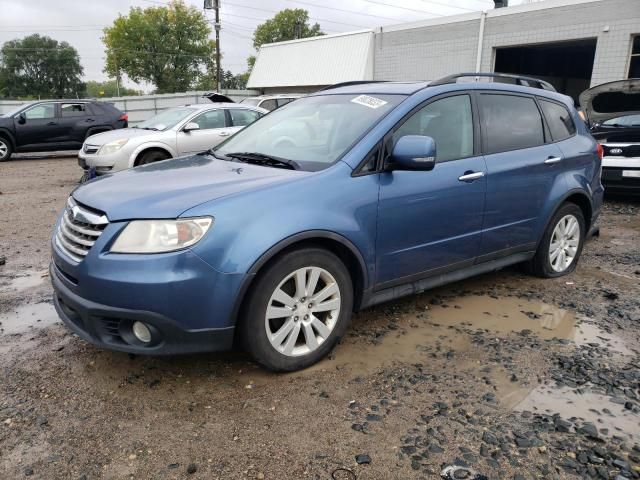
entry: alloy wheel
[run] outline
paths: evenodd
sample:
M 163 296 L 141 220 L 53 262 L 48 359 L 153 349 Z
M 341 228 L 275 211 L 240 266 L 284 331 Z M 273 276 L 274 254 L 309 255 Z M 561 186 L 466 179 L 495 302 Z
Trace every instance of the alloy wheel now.
M 4 158 L 7 156 L 8 152 L 8 145 L 2 140 L 0 140 L 0 159 Z
M 272 347 L 281 354 L 288 356 L 299 356 L 306 355 L 316 350 L 331 334 L 337 322 L 341 306 L 341 298 L 340 289 L 333 275 L 323 268 L 312 266 L 298 269 L 286 276 L 271 295 L 267 307 L 265 317 L 265 325 L 267 336 Z
M 551 237 L 549 252 L 549 259 L 552 269 L 556 272 L 563 272 L 572 264 L 577 254 L 580 241 L 580 226 L 577 218 L 573 215 L 566 215 L 560 219 L 555 228 Z

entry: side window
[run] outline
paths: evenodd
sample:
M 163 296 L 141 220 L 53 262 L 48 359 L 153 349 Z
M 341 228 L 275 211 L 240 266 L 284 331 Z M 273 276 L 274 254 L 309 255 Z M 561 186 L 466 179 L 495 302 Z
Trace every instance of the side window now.
M 86 108 L 86 104 L 82 103 L 61 103 L 61 117 L 67 117 L 86 116 L 90 114 Z
M 434 101 L 421 109 L 413 115 L 398 129 L 393 134 L 393 144 L 401 137 L 407 135 L 420 135 L 429 136 L 434 139 L 436 147 L 436 161 L 440 162 L 472 156 L 474 142 L 472 106 L 469 95 L 458 95 Z
M 252 110 L 244 109 L 229 109 L 230 114 L 232 119 L 232 126 L 244 126 L 248 125 L 256 120 L 261 117 L 260 113 Z
M 264 100 L 260 105 L 260 107 L 268 110 L 271 111 L 275 110 L 277 107 L 276 100 L 274 99 L 267 99 L 269 100 Z
M 37 105 L 25 111 L 25 117 L 30 120 L 37 119 L 46 119 L 55 118 L 55 104 L 51 103 L 47 104 L 43 104 Z
M 377 170 L 378 159 L 380 150 L 379 148 L 375 148 L 367 157 L 358 171 L 358 174 L 365 174 L 373 172 Z
M 498 94 L 481 94 L 482 114 L 482 124 L 486 133 L 487 143 L 485 147 L 488 153 L 495 153 L 544 145 L 544 132 L 542 118 L 533 98 Z
M 277 101 L 277 106 L 280 107 L 289 103 L 295 99 L 292 98 L 278 98 Z
M 561 141 L 574 135 L 576 131 L 575 125 L 568 110 L 563 106 L 555 103 L 540 99 L 540 104 L 542 109 L 554 141 Z
M 191 122 L 198 124 L 201 130 L 210 129 L 221 128 L 225 128 L 225 117 L 223 109 L 214 110 L 208 111 L 196 117 Z

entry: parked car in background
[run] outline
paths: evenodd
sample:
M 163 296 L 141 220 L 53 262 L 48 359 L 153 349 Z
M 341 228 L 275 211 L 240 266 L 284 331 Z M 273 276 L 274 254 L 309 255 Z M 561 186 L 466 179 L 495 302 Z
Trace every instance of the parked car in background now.
M 128 127 L 128 116 L 109 103 L 89 100 L 48 100 L 33 102 L 23 105 L 10 112 L 0 116 L 0 161 L 9 159 L 14 152 L 32 152 L 74 150 L 79 150 L 87 137 L 97 133 Z
M 170 108 L 139 124 L 128 129 L 98 134 L 87 138 L 78 155 L 79 164 L 86 172 L 94 168 L 97 175 L 114 172 L 171 158 L 197 153 L 210 149 L 236 132 L 266 114 L 267 110 L 255 107 L 226 102 L 222 103 L 201 104 Z
M 169 354 L 228 349 L 237 341 L 260 363 L 273 370 L 294 370 L 309 366 L 327 354 L 345 333 L 353 311 L 512 264 L 524 263 L 529 271 L 542 277 L 559 277 L 575 270 L 585 241 L 601 210 L 603 191 L 600 181 L 601 151 L 568 97 L 545 89 L 499 83 L 464 83 L 456 76 L 433 82 L 369 83 L 333 86 L 298 100 L 263 117 L 212 150 L 197 155 L 135 168 L 82 185 L 72 192 L 53 232 L 51 273 L 56 310 L 66 325 L 81 337 L 105 348 L 140 354 Z
M 607 192 L 615 193 L 640 195 L 640 79 L 630 79 L 607 83 L 588 89 L 580 95 L 580 102 L 590 126 L 592 135 L 600 142 L 604 150 L 602 180 Z
M 254 97 L 249 97 L 241 100 L 240 104 L 251 105 L 265 109 L 269 111 L 272 111 L 284 105 L 304 96 L 303 94 L 276 94 L 274 95 L 265 95 Z

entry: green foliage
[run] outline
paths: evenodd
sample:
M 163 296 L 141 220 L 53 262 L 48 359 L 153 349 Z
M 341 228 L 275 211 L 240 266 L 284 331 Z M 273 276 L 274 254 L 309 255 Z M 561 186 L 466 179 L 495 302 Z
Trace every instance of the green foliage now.
M 248 73 L 249 71 L 249 73 L 253 70 L 257 57 L 254 55 L 252 55 L 247 58 Z
M 89 98 L 114 97 L 118 96 L 118 88 L 115 80 L 109 80 L 104 82 L 90 81 L 86 82 L 86 91 L 85 96 Z M 140 91 L 124 87 L 120 84 L 119 92 L 120 96 L 134 96 L 143 94 Z
M 253 45 L 257 49 L 264 44 L 290 40 L 324 35 L 318 23 L 310 25 L 308 11 L 301 9 L 284 9 L 276 14 L 273 18 L 258 26 L 255 31 L 253 37 Z
M 83 95 L 84 85 L 81 80 L 83 71 L 77 51 L 66 42 L 60 42 L 48 37 L 34 34 L 19 40 L 6 41 L 0 51 L 0 95 L 9 98 L 74 98 Z
M 193 88 L 207 72 L 213 70 L 213 59 L 216 46 L 214 41 L 209 39 L 211 28 L 202 12 L 194 7 L 187 7 L 182 0 L 175 0 L 166 7 L 131 8 L 127 16 L 119 16 L 111 27 L 105 28 L 103 40 L 106 47 L 107 57 L 105 71 L 112 77 L 124 72 L 134 82 L 150 82 L 155 86 L 158 93 L 169 93 L 187 91 Z

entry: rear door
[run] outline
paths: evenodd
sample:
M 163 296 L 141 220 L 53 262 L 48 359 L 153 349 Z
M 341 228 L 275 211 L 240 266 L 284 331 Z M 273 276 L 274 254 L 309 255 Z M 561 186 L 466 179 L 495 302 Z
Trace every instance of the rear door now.
M 481 123 L 483 131 L 483 146 L 487 168 L 487 195 L 479 262 L 511 254 L 535 249 L 540 223 L 544 221 L 543 212 L 557 178 L 563 171 L 563 153 L 552 141 L 543 121 L 542 115 L 534 97 L 511 93 L 483 92 L 478 95 L 481 109 Z
M 225 110 L 221 108 L 216 108 L 200 113 L 187 123 L 195 123 L 199 125 L 199 129 L 187 132 L 180 130 L 177 134 L 177 147 L 179 155 L 185 155 L 197 153 L 205 151 L 215 146 L 231 134 L 231 130 L 228 125 Z
M 24 122 L 20 121 L 19 116 L 14 117 L 14 124 L 16 132 L 16 141 L 18 147 L 34 148 L 40 148 L 52 147 L 63 140 L 63 131 L 60 125 L 58 115 L 58 105 L 54 102 L 47 103 L 40 103 L 25 110 L 20 114 L 24 116 Z
M 84 140 L 87 130 L 96 123 L 96 117 L 88 104 L 84 102 L 62 102 L 60 105 L 60 118 L 59 120 L 64 141 L 81 146 Z
M 405 283 L 446 271 L 472 265 L 477 254 L 480 240 L 486 188 L 485 163 L 480 153 L 478 123 L 474 119 L 471 95 L 458 93 L 430 100 L 407 118 L 392 135 L 391 143 L 406 135 L 425 135 L 433 138 L 436 146 L 436 165 L 432 171 L 402 171 L 384 172 L 380 174 L 380 184 L 377 238 L 377 277 L 378 289 L 397 283 Z M 391 144 L 387 151 L 393 150 Z

